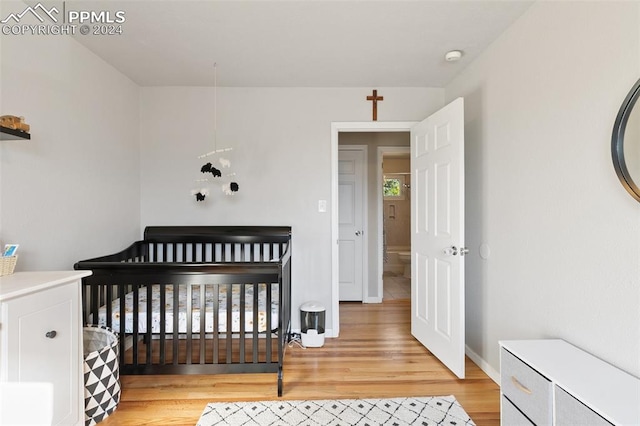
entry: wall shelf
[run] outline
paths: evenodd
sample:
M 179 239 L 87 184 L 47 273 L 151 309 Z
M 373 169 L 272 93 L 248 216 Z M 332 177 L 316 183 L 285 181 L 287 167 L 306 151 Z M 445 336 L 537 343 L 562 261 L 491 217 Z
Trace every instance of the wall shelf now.
M 20 131 L 1 126 L 0 127 L 0 140 L 14 140 L 23 139 L 27 140 L 31 139 L 30 133 Z

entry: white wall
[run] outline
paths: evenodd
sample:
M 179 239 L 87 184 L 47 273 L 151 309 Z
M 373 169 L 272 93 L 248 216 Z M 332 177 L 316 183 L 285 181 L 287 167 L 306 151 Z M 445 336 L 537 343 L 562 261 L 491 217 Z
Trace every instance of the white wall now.
M 20 243 L 17 270 L 71 269 L 76 261 L 121 250 L 139 235 L 139 191 L 138 90 L 137 86 L 68 36 L 1 36 L 0 40 L 1 95 L 0 114 L 24 116 L 31 127 L 32 140 L 28 141 L 1 141 L 0 146 L 0 207 L 1 243 Z M 19 2 L 3 3 L 0 15 L 22 11 L 26 5 Z
M 332 330 L 331 293 L 331 175 L 331 121 L 367 121 L 371 119 L 371 103 L 365 100 L 371 88 L 217 88 L 218 148 L 232 147 L 233 151 L 226 155 L 231 161 L 240 189 L 235 196 L 223 196 L 217 185 L 209 184 L 212 194 L 203 202 L 197 203 L 189 190 L 204 185 L 193 181 L 204 176 L 199 169 L 208 161 L 196 157 L 213 149 L 214 88 L 171 87 L 167 88 L 141 88 L 141 137 L 142 157 L 141 178 L 142 184 L 141 225 L 289 225 L 293 227 L 293 328 L 299 327 L 298 306 L 305 301 L 318 300 L 327 306 L 327 328 Z M 378 106 L 379 121 L 419 120 L 442 105 L 443 89 L 413 88 L 377 88 L 386 99 Z M 328 201 L 328 213 L 318 213 L 317 206 L 320 199 Z
M 466 138 L 467 246 L 472 250 L 467 258 L 467 345 L 494 369 L 499 370 L 498 340 L 505 339 L 562 338 L 639 377 L 640 371 L 640 205 L 628 195 L 618 181 L 612 165 L 610 150 L 612 126 L 620 105 L 640 73 L 640 2 L 537 2 L 480 57 L 446 87 L 447 100 L 465 96 Z M 478 257 L 479 245 L 488 244 L 492 253 L 487 260 Z

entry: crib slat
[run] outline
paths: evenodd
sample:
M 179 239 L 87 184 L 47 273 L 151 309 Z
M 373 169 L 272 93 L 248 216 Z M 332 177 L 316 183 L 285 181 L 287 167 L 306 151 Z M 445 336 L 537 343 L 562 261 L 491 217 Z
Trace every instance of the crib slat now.
M 126 291 L 127 290 L 124 285 L 118 285 L 118 295 L 120 303 L 120 314 L 121 312 L 120 321 L 120 354 L 119 352 L 120 359 L 120 364 L 124 366 L 125 342 L 125 322 L 123 313 L 126 312 L 126 307 L 125 303 Z
M 266 338 L 266 362 L 271 364 L 272 360 L 272 344 L 271 331 L 273 328 L 271 322 L 271 312 L 270 312 L 272 304 L 272 285 L 268 284 L 266 290 L 266 308 L 268 311 L 266 317 L 266 328 L 265 332 Z
M 113 299 L 112 288 L 111 286 L 104 286 L 104 290 L 106 293 L 106 326 L 111 329 L 112 329 L 112 303 Z
M 199 357 L 200 364 L 205 364 L 205 356 L 206 342 L 205 329 L 206 325 L 205 321 L 206 317 L 206 287 L 203 283 L 200 287 L 200 332 L 199 339 L 200 353 Z
M 160 287 L 160 349 L 159 347 L 160 354 L 160 358 L 159 363 L 163 366 L 166 362 L 166 308 L 165 310 L 166 302 L 166 284 L 161 282 Z
M 193 313 L 192 294 L 193 289 L 192 285 L 188 284 L 184 287 L 186 287 L 186 321 L 187 319 L 186 328 L 186 339 L 187 337 L 186 345 L 186 364 L 192 364 L 192 348 L 193 344 L 192 339 L 192 317 Z
M 245 360 L 245 349 L 246 327 L 246 308 L 245 304 L 246 296 L 246 284 L 240 284 L 240 291 L 239 314 L 239 363 L 244 364 Z
M 219 303 L 220 287 L 217 283 L 213 285 L 213 340 L 213 364 L 219 364 Z
M 100 290 L 100 286 L 96 284 L 95 284 L 91 286 L 90 293 L 90 312 L 92 315 L 92 322 L 97 323 L 98 307 L 98 297 Z
M 252 334 L 253 338 L 252 357 L 252 361 L 254 364 L 259 362 L 258 357 L 259 351 L 258 347 L 259 327 L 258 305 L 259 293 L 259 284 L 254 282 L 253 287 L 253 295 L 254 293 L 252 310 L 253 320 Z
M 226 358 L 226 363 L 228 364 L 232 363 L 232 323 L 232 284 L 227 284 L 226 314 L 227 318 L 226 343 L 226 347 L 227 351 Z
M 133 364 L 138 366 L 138 329 L 137 325 L 139 324 L 139 285 L 135 284 L 133 287 L 133 350 Z M 125 321 L 121 314 L 121 323 Z
M 152 301 L 153 297 L 152 290 L 152 285 L 148 283 L 147 288 L 146 318 L 146 333 L 144 337 L 146 342 L 146 364 L 151 366 L 152 360 L 152 350 L 153 346 L 152 337 L 153 337 L 152 330 L 152 312 L 153 314 Z
M 173 314 L 172 337 L 173 342 L 172 346 L 173 352 L 173 364 L 176 365 L 178 364 L 178 354 L 179 336 L 178 332 L 179 306 L 179 286 L 175 284 L 172 285 L 173 291 Z

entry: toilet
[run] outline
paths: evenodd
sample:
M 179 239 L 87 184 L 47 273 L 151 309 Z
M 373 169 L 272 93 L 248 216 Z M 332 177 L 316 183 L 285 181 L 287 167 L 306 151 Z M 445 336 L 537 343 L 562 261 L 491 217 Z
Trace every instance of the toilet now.
M 407 251 L 402 251 L 404 252 L 398 252 L 398 258 L 400 262 L 404 265 L 404 270 L 403 275 L 406 279 L 411 277 L 411 252 Z

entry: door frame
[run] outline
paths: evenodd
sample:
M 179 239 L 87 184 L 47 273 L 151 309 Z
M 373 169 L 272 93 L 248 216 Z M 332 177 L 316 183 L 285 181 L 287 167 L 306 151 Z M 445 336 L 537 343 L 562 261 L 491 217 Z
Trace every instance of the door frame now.
M 364 157 L 362 166 L 363 168 L 361 177 L 362 179 L 361 195 L 362 199 L 361 221 L 363 234 L 361 239 L 362 247 L 362 280 L 361 284 L 362 296 L 362 302 L 366 302 L 368 299 L 368 286 L 364 284 L 368 283 L 369 253 L 369 247 L 368 232 L 365 231 L 368 229 L 368 216 L 367 212 L 368 200 L 368 155 L 369 149 L 368 145 L 338 145 L 338 157 L 340 157 L 340 151 L 343 150 L 358 151 L 362 152 Z M 339 211 L 339 202 L 336 205 Z M 339 222 L 338 224 L 338 233 L 339 231 Z
M 382 302 L 383 298 L 383 275 L 384 271 L 383 246 L 384 242 L 383 240 L 384 210 L 383 206 L 384 196 L 382 191 L 377 191 L 377 204 L 378 208 L 377 221 L 378 247 L 377 246 L 378 260 L 378 271 L 377 275 L 378 279 L 378 288 L 379 302 Z M 377 149 L 377 182 L 378 188 L 382 188 L 383 185 L 384 173 L 382 165 L 384 155 L 394 153 L 403 153 L 410 154 L 410 146 L 379 146 Z M 413 215 L 413 211 L 410 208 L 410 215 Z
M 338 337 L 340 329 L 339 310 L 339 269 L 338 246 L 339 233 L 338 214 L 338 148 L 339 132 L 346 132 L 410 132 L 412 127 L 419 122 L 411 121 L 404 122 L 332 122 L 331 125 L 331 261 L 332 265 L 331 278 L 332 283 L 331 310 L 332 327 L 331 334 L 327 337 Z

